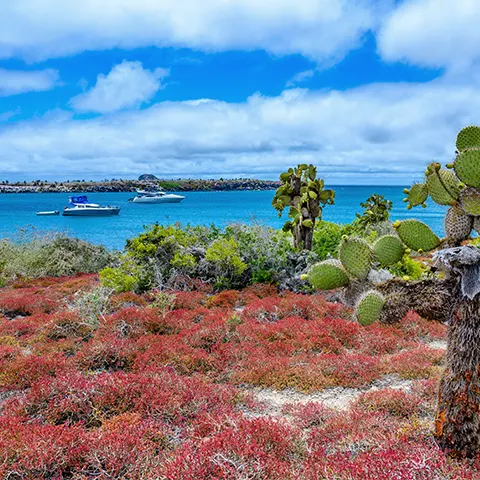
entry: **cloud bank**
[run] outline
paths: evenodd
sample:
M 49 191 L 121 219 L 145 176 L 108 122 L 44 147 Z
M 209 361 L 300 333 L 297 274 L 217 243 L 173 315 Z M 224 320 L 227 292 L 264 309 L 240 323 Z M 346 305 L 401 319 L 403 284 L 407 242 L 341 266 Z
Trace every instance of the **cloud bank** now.
M 227 173 L 234 175 L 246 174 L 272 178 L 285 168 L 296 162 L 312 162 L 318 165 L 321 175 L 333 182 L 349 176 L 356 182 L 384 183 L 409 180 L 419 175 L 426 164 L 435 159 L 450 160 L 454 153 L 455 131 L 476 119 L 480 108 L 480 97 L 475 86 L 436 81 L 425 84 L 376 84 L 344 91 L 314 92 L 302 89 L 289 89 L 277 97 L 251 96 L 246 103 L 235 104 L 210 100 L 159 103 L 143 110 L 122 112 L 115 115 L 80 121 L 63 116 L 19 123 L 0 130 L 0 171 L 14 173 L 23 172 L 62 172 L 66 175 L 77 172 L 131 176 L 150 171 L 167 176 L 217 175 Z
M 84 93 L 75 97 L 70 101 L 70 105 L 77 111 L 82 112 L 110 113 L 127 108 L 137 107 L 146 102 L 150 101 L 156 93 L 162 86 L 161 81 L 170 74 L 167 69 L 157 68 L 154 72 L 143 68 L 141 62 L 131 62 L 125 61 L 120 64 L 115 66 L 108 75 L 99 75 L 95 86 Z
M 87 50 L 100 50 L 114 48 L 131 48 L 149 46 L 164 46 L 185 47 L 206 51 L 243 50 L 262 49 L 277 55 L 299 53 L 317 61 L 338 60 L 360 43 L 363 35 L 376 27 L 381 16 L 392 0 L 301 0 L 181 0 L 48 0 L 16 0 L 0 2 L 0 58 L 19 57 L 35 60 L 70 55 Z
M 0 97 L 5 96 L 15 95 L 28 92 L 37 91 L 43 91 L 50 90 L 59 84 L 59 73 L 55 70 L 51 69 L 32 71 L 9 70 L 0 68 Z

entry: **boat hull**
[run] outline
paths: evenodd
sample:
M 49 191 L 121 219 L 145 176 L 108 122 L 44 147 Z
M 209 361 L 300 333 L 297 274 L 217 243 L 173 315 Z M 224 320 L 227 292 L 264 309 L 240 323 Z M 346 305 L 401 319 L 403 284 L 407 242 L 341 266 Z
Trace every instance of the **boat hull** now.
M 120 211 L 120 208 L 114 208 L 88 209 L 68 209 L 68 208 L 63 211 L 62 216 L 70 216 L 81 217 L 92 216 L 96 217 L 103 216 L 103 217 L 107 216 L 111 216 L 118 215 Z
M 60 212 L 58 211 L 47 211 L 43 212 L 36 212 L 36 215 L 39 216 L 54 216 L 59 215 Z
M 173 196 L 167 198 L 163 197 L 155 198 L 151 197 L 147 198 L 143 197 L 136 197 L 131 200 L 132 203 L 151 204 L 177 203 L 179 203 L 184 200 L 185 197 L 179 196 Z

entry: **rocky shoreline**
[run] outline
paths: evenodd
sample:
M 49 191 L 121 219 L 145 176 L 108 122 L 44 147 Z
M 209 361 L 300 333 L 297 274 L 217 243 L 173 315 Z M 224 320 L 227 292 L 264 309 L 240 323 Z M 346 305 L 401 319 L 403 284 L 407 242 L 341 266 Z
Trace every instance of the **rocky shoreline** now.
M 158 188 L 169 191 L 231 191 L 272 190 L 280 187 L 280 182 L 264 180 L 242 179 L 224 180 L 226 179 L 214 180 L 183 179 L 181 180 L 117 180 L 97 182 L 71 181 L 73 182 L 43 182 L 37 181 L 33 182 L 13 183 L 0 182 L 0 193 L 12 194 L 19 193 L 72 193 L 83 192 L 87 193 L 116 192 L 134 192 L 138 189 L 151 189 Z

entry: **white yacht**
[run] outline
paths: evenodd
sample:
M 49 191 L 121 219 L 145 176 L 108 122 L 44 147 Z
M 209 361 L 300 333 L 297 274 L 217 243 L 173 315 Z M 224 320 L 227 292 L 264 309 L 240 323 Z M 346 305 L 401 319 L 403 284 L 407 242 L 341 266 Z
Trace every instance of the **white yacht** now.
M 120 207 L 114 206 L 101 206 L 97 204 L 89 203 L 88 202 L 87 196 L 80 196 L 76 197 L 69 197 L 70 206 L 64 208 L 63 212 L 63 216 L 107 216 L 118 215 L 120 211 Z
M 137 196 L 129 200 L 130 202 L 135 203 L 153 204 L 168 203 L 178 203 L 185 199 L 185 197 L 180 195 L 172 194 L 161 191 L 154 191 L 150 192 L 141 190 L 137 190 Z

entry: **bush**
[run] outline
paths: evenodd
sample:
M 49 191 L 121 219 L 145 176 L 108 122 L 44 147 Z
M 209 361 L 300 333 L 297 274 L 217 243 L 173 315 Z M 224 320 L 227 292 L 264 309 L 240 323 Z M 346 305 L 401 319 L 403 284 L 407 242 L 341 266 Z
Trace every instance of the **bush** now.
M 338 248 L 343 234 L 343 226 L 331 222 L 321 221 L 315 226 L 313 241 L 313 250 L 318 256 L 320 260 L 324 260 L 330 257 L 336 257 Z
M 241 276 L 248 266 L 242 260 L 239 254 L 238 245 L 233 238 L 227 239 L 221 238 L 213 242 L 206 252 L 205 259 L 214 266 L 215 286 L 226 288 L 232 285 L 238 284 Z
M 135 290 L 138 284 L 138 280 L 135 276 L 125 273 L 121 268 L 117 268 L 107 267 L 100 272 L 100 280 L 103 286 L 111 289 L 118 293 L 126 292 Z
M 258 225 L 231 224 L 223 232 L 214 226 L 206 227 L 181 226 L 177 224 L 172 226 L 155 225 L 148 228 L 136 238 L 127 241 L 125 252 L 116 268 L 109 268 L 101 272 L 102 284 L 119 292 L 133 290 L 141 292 L 152 288 L 191 289 L 195 282 L 200 280 L 213 286 L 218 290 L 235 287 L 242 287 L 255 283 L 282 283 L 284 279 L 299 276 L 298 264 L 305 268 L 304 261 L 298 262 L 289 236 L 272 228 Z
M 4 239 L 0 241 L 0 283 L 23 278 L 57 277 L 74 275 L 80 273 L 96 273 L 108 266 L 112 266 L 116 259 L 116 255 L 100 245 L 94 245 L 88 242 L 70 237 L 63 233 L 43 233 L 33 230 L 22 231 L 16 240 Z

